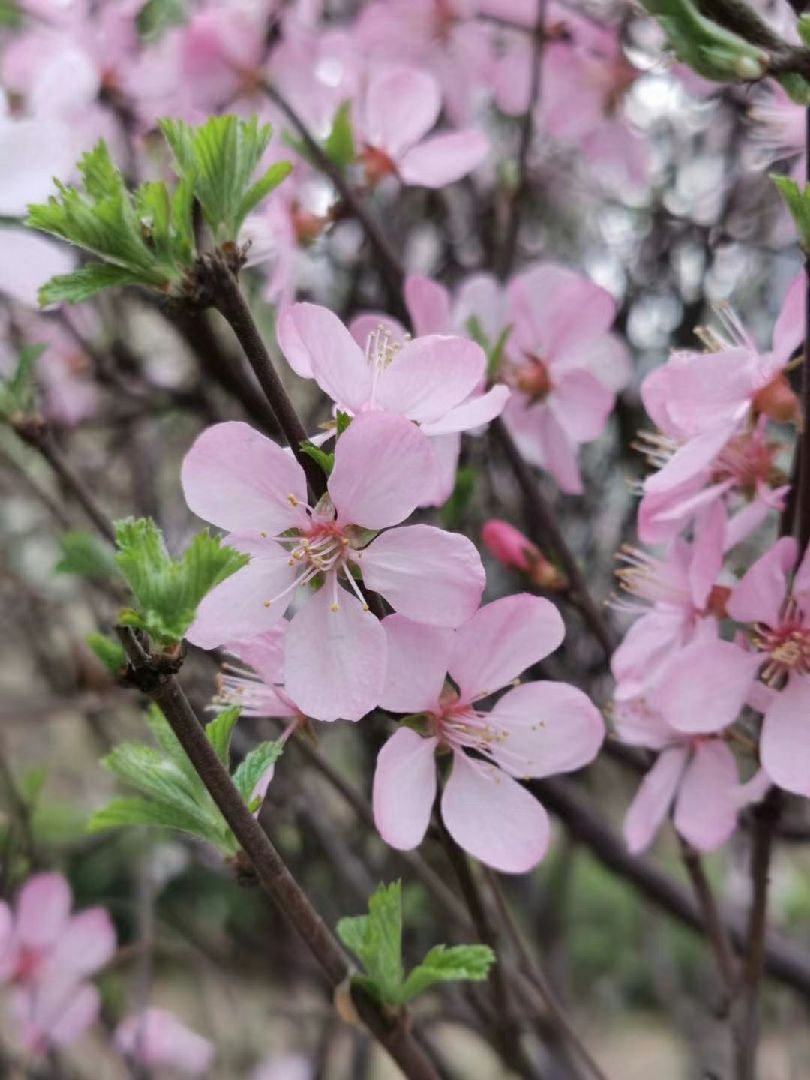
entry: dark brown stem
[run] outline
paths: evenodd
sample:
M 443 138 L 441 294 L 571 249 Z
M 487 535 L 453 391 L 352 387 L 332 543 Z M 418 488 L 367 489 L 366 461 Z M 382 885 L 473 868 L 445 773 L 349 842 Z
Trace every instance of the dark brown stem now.
M 517 181 L 510 200 L 504 240 L 497 270 L 499 278 L 503 280 L 509 275 L 515 258 L 522 211 L 529 191 L 529 172 L 528 168 L 534 121 L 534 112 L 540 93 L 545 36 L 544 24 L 546 0 L 539 0 L 537 20 L 532 37 L 533 48 L 529 99 L 527 110 L 521 120 L 520 138 L 517 161 Z
M 132 633 L 124 632 L 121 637 L 129 658 L 132 680 L 161 710 L 212 798 L 240 844 L 262 886 L 297 930 L 334 989 L 345 986 L 351 970 L 342 948 L 311 904 L 266 834 L 246 806 L 207 738 L 179 683 L 173 675 L 157 675 L 149 657 Z M 417 1080 L 437 1080 L 437 1073 L 424 1052 L 409 1035 L 407 1018 L 404 1014 L 389 1017 L 369 996 L 355 992 L 353 996 L 355 1006 L 364 1023 L 397 1063 L 407 1077 Z
M 502 420 L 498 418 L 492 421 L 490 430 L 495 441 L 500 447 L 510 465 L 523 497 L 532 540 L 547 554 L 557 559 L 569 582 L 569 597 L 582 614 L 583 618 L 601 645 L 607 657 L 611 656 L 614 646 L 611 632 L 598 606 L 591 596 L 584 577 L 560 530 L 553 510 L 546 501 L 537 479 L 521 455 Z
M 399 256 L 381 228 L 348 183 L 340 168 L 332 162 L 309 130 L 303 119 L 282 93 L 270 83 L 265 83 L 263 88 L 268 97 L 285 115 L 297 132 L 318 169 L 329 178 L 351 214 L 360 224 L 374 252 L 390 294 L 390 299 L 398 314 L 402 314 L 402 299 L 401 295 L 405 272 Z
M 44 424 L 35 420 L 30 422 L 24 421 L 14 425 L 16 432 L 23 440 L 39 452 L 55 473 L 65 489 L 79 504 L 87 516 L 104 538 L 114 544 L 115 538 L 114 528 L 106 516 L 102 513 L 89 489 L 79 475 L 72 469 L 55 443 Z
M 235 277 L 223 259 L 214 255 L 204 258 L 202 272 L 206 275 L 211 291 L 211 303 L 230 325 L 248 360 L 293 453 L 306 474 L 309 485 L 316 500 L 326 491 L 325 474 L 301 449 L 301 445 L 308 437 L 274 365 Z
M 685 841 L 680 838 L 681 856 L 693 887 L 694 893 L 703 918 L 707 937 L 727 996 L 731 994 L 736 976 L 736 967 L 733 952 L 726 927 L 721 916 L 712 890 L 698 852 Z
M 740 997 L 737 1006 L 737 1059 L 736 1080 L 757 1080 L 757 1051 L 759 1039 L 759 993 L 766 964 L 766 945 L 768 894 L 772 848 L 782 804 L 782 795 L 779 789 L 772 787 L 763 800 L 753 809 L 754 823 L 752 838 L 751 862 L 752 899 L 746 941 L 746 948 L 739 990 Z

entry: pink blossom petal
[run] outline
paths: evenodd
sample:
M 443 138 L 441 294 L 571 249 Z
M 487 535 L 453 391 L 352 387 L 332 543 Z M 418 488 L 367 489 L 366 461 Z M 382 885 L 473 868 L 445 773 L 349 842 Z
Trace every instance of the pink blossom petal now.
M 441 814 L 448 831 L 459 846 L 477 859 L 503 873 L 525 873 L 532 869 L 543 857 L 548 847 L 549 825 L 546 812 L 539 802 L 515 780 L 488 762 L 469 760 L 463 752 L 455 752 L 452 769 L 441 798 Z
M 362 571 L 363 580 L 369 588 L 385 597 L 396 611 L 416 621 L 438 626 L 455 627 L 471 617 L 479 605 L 485 582 L 485 573 L 477 549 L 466 537 L 427 525 L 414 525 L 387 530 L 354 557 Z
M 806 274 L 802 269 L 789 288 L 775 325 L 773 337 L 773 356 L 779 366 L 786 364 L 803 340 L 805 332 L 805 308 Z
M 286 317 L 294 328 L 295 334 L 291 334 L 289 325 L 285 323 L 283 334 L 298 367 L 305 369 L 304 353 L 308 356 L 311 373 L 323 391 L 340 407 L 356 413 L 364 406 L 370 397 L 372 386 L 372 372 L 362 350 L 337 316 L 325 307 L 309 303 L 296 303 L 288 311 Z
M 408 727 L 401 727 L 384 745 L 378 755 L 373 784 L 373 810 L 376 827 L 386 843 L 399 850 L 410 850 L 420 844 L 428 827 L 437 787 L 437 772 L 434 757 L 438 739 L 422 737 Z
M 382 708 L 399 713 L 418 713 L 438 708 L 439 698 L 444 685 L 454 638 L 453 630 L 414 622 L 398 613 L 385 618 L 382 623 L 387 636 L 388 650 L 387 676 L 380 704 Z
M 604 739 L 605 725 L 600 713 L 584 693 L 572 686 L 562 683 L 543 681 L 525 684 L 506 693 L 489 713 L 489 722 L 500 734 L 492 746 L 492 757 L 502 769 L 519 778 L 532 777 L 538 778 L 579 769 L 594 759 Z
M 725 425 L 696 436 L 683 444 L 659 471 L 647 478 L 644 484 L 645 494 L 664 493 L 692 479 L 709 466 L 719 452 L 735 433 L 736 425 Z
M 71 917 L 48 959 L 47 970 L 73 974 L 77 979 L 93 974 L 111 959 L 116 949 L 116 933 L 107 911 L 98 907 L 83 911 Z
M 763 659 L 760 654 L 746 652 L 735 644 L 718 639 L 713 641 L 696 640 L 679 650 L 667 666 L 656 687 L 654 699 L 664 718 L 676 730 L 691 734 L 719 732 L 735 721 Z
M 75 268 L 76 260 L 72 252 L 48 238 L 16 228 L 1 228 L 0 233 L 0 292 L 20 303 L 34 309 L 38 308 L 38 289 L 54 276 L 69 273 Z
M 615 316 L 616 304 L 608 292 L 588 279 L 563 266 L 547 263 L 535 265 L 514 278 L 508 289 L 511 310 L 514 320 L 514 336 L 522 349 L 549 362 L 564 364 L 576 361 L 577 355 L 585 345 L 596 341 L 609 330 Z
M 190 1076 L 197 1076 L 209 1069 L 213 1061 L 215 1051 L 212 1043 L 194 1032 L 167 1010 L 156 1008 L 148 1008 L 143 1013 L 130 1015 L 121 1022 L 115 1032 L 115 1045 L 119 1052 L 148 1069 L 167 1069 L 176 1070 Z
M 399 163 L 399 173 L 404 183 L 430 188 L 441 188 L 460 179 L 470 173 L 486 158 L 490 148 L 489 141 L 483 133 L 475 128 L 432 137 L 407 151 Z
M 761 756 L 762 766 L 775 784 L 787 791 L 810 797 L 810 679 L 804 676 L 792 676 L 784 690 L 774 696 L 764 716 L 761 740 Z
M 405 301 L 416 335 L 436 334 L 447 332 L 451 325 L 450 298 L 447 288 L 430 278 L 419 275 L 410 275 L 406 277 L 403 289 Z
M 279 313 L 276 328 L 277 342 L 291 368 L 302 378 L 313 378 L 312 364 L 309 351 L 297 329 L 292 306 L 287 306 Z
M 460 434 L 456 432 L 443 435 L 429 435 L 436 462 L 435 482 L 433 488 L 424 498 L 419 506 L 441 506 L 449 499 L 453 492 L 455 485 L 461 446 Z M 452 416 L 453 410 L 448 416 Z
M 292 456 L 245 423 L 232 421 L 214 425 L 203 432 L 196 440 L 183 461 L 181 476 L 183 491 L 189 508 L 202 519 L 228 530 L 266 532 L 273 536 L 293 527 L 306 525 L 307 519 L 303 508 L 307 502 L 307 490 L 304 472 Z
M 422 429 L 425 434 L 432 436 L 441 436 L 451 433 L 466 431 L 487 423 L 501 414 L 511 394 L 510 388 L 502 384 L 498 384 L 483 394 L 473 397 L 451 409 L 440 419 L 422 424 Z
M 440 88 L 435 78 L 426 71 L 401 65 L 379 65 L 373 69 L 369 79 L 359 125 L 363 139 L 373 147 L 384 150 L 393 158 L 399 158 L 401 153 L 418 142 L 436 124 L 441 106 Z
M 286 623 L 250 637 L 249 639 L 227 643 L 227 652 L 248 665 L 269 685 L 282 680 Z
M 0 175 L 0 215 L 23 215 L 29 203 L 44 202 L 55 189 L 54 176 L 66 178 L 72 171 L 75 157 L 75 146 L 69 126 L 60 120 L 39 118 L 18 120 L 0 117 L 0 159 L 4 163 Z
M 21 889 L 16 904 L 17 918 L 16 931 L 20 943 L 31 948 L 44 948 L 54 945 L 64 931 L 70 916 L 72 896 L 69 884 L 60 873 L 39 873 L 30 878 Z
M 57 1046 L 66 1046 L 71 1044 L 83 1035 L 96 1021 L 100 1008 L 100 996 L 95 986 L 89 983 L 82 983 L 71 992 L 62 1009 L 52 1020 L 47 1033 L 49 1042 Z
M 429 441 L 413 423 L 394 413 L 370 412 L 356 417 L 336 442 L 334 467 L 328 482 L 329 492 L 341 522 L 376 530 L 396 525 L 410 515 L 435 485 L 436 462 Z
M 632 854 L 639 854 L 649 846 L 671 806 L 688 757 L 687 747 L 673 747 L 663 752 L 643 780 L 626 814 L 623 830 L 626 843 Z
M 565 636 L 565 626 L 555 606 L 547 600 L 527 594 L 519 594 L 499 599 L 483 607 L 458 631 L 449 670 L 465 701 L 474 701 L 505 686 L 529 667 L 557 649 Z
M 694 749 L 692 759 L 686 768 L 676 801 L 674 823 L 679 834 L 698 850 L 707 851 L 715 849 L 726 841 L 736 826 L 738 806 L 735 794 L 739 779 L 734 755 L 723 741 L 713 740 L 699 742 Z
M 364 352 L 369 338 L 375 332 L 381 330 L 388 334 L 392 342 L 402 346 L 408 339 L 408 334 L 400 322 L 392 317 L 381 313 L 366 313 L 354 317 L 348 325 L 349 332 L 357 344 Z
M 310 598 L 292 620 L 288 628 L 285 651 L 285 687 L 290 696 L 304 714 L 318 720 L 333 721 L 340 718 L 357 721 L 379 703 L 386 676 L 386 636 L 381 624 L 357 599 L 343 588 L 336 588 L 328 581 Z
M 589 373 L 580 369 L 565 372 L 556 380 L 547 401 L 561 427 L 573 442 L 580 443 L 594 440 L 601 434 L 614 403 L 614 393 Z
M 207 594 L 199 606 L 195 620 L 185 635 L 188 641 L 202 649 L 210 649 L 229 642 L 241 640 L 266 631 L 278 623 L 290 602 L 294 590 L 288 588 L 296 578 L 296 568 L 289 566 L 289 553 L 271 541 L 247 543 L 243 537 L 236 536 L 227 538 L 232 545 L 251 554 L 251 562 L 223 581 Z
M 704 609 L 712 587 L 717 580 L 723 567 L 725 547 L 726 521 L 725 507 L 718 501 L 703 510 L 695 524 L 695 534 L 688 574 L 691 596 L 695 609 L 700 611 Z
M 486 358 L 480 346 L 465 338 L 438 334 L 419 338 L 407 343 L 395 355 L 389 366 L 381 372 L 375 398 L 376 404 L 382 409 L 401 414 L 418 423 L 428 423 L 441 420 L 447 412 L 460 404 L 473 392 L 483 377 L 486 366 Z
M 726 605 L 729 614 L 736 622 L 747 623 L 763 622 L 772 628 L 780 625 L 780 610 L 784 601 L 787 585 L 786 575 L 794 566 L 797 554 L 797 543 L 792 537 L 782 537 L 775 542 L 767 552 L 754 562 L 732 591 Z

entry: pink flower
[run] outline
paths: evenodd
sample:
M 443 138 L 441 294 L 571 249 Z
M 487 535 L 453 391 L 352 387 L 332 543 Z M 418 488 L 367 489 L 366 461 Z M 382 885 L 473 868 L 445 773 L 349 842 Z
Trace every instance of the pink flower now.
M 117 1027 L 114 1039 L 117 1051 L 133 1063 L 148 1069 L 173 1069 L 190 1076 L 199 1076 L 210 1068 L 215 1053 L 213 1044 L 207 1039 L 195 1033 L 168 1010 L 151 1007 L 141 1013 L 128 1016 Z
M 735 830 L 739 809 L 761 797 L 768 784 L 759 773 L 747 784 L 741 785 L 734 756 L 722 738 L 686 735 L 671 728 L 652 704 L 640 697 L 621 702 L 616 709 L 616 731 L 623 741 L 658 751 L 659 756 L 641 784 L 625 818 L 624 835 L 630 851 L 637 855 L 651 844 L 660 826 L 674 804 L 674 825 L 679 834 L 698 850 L 709 851 L 721 846 Z
M 214 589 L 201 604 L 188 640 L 204 648 L 253 636 L 276 625 L 297 591 L 303 602 L 287 630 L 284 669 L 286 691 L 306 715 L 323 720 L 358 719 L 377 704 L 385 679 L 386 641 L 380 622 L 369 612 L 354 574 L 406 616 L 440 626 L 456 626 L 473 614 L 484 586 L 484 570 L 474 545 L 464 537 L 422 524 L 392 529 L 411 513 L 433 481 L 434 460 L 429 445 L 411 421 L 389 413 L 369 413 L 356 417 L 336 442 L 334 467 L 328 482 L 328 494 L 314 509 L 308 506 L 304 471 L 289 454 L 245 424 L 236 422 L 217 424 L 199 436 L 183 463 L 182 480 L 188 506 L 201 517 L 232 532 L 227 541 L 252 557 L 249 564 Z
M 577 447 L 598 437 L 614 404 L 615 390 L 625 381 L 628 372 L 626 352 L 608 332 L 615 316 L 615 303 L 606 291 L 573 271 L 553 264 L 539 264 L 512 280 L 508 288 L 509 313 L 512 330 L 507 347 L 509 366 L 505 375 L 515 390 L 502 415 L 522 454 L 532 463 L 548 470 L 567 494 L 583 491 L 577 461 Z
M 436 505 L 446 501 L 453 489 L 459 449 L 459 432 L 482 426 L 501 413 L 511 391 L 501 384 L 481 393 L 487 360 L 479 345 L 464 338 L 434 332 L 411 341 L 397 322 L 383 317 L 359 316 L 349 331 L 329 309 L 303 302 L 290 307 L 279 319 L 278 340 L 292 368 L 303 377 L 313 377 L 341 410 L 354 414 L 375 410 L 398 413 L 417 423 L 421 431 L 430 438 L 439 468 L 433 488 L 427 491 L 421 505 Z
M 441 105 L 441 93 L 436 79 L 427 71 L 395 64 L 373 64 L 370 70 L 366 87 L 355 113 L 356 134 L 363 147 L 360 155 L 370 182 L 374 183 L 390 175 L 396 175 L 403 183 L 433 188 L 442 187 L 465 176 L 481 163 L 489 151 L 489 142 L 482 132 L 473 128 L 424 138 L 438 121 Z
M 513 681 L 522 671 L 559 647 L 565 631 L 557 610 L 547 600 L 523 594 L 500 599 L 480 609 L 467 623 L 455 631 L 419 625 L 397 614 L 383 620 L 391 660 L 380 704 L 393 712 L 415 714 L 418 731 L 403 725 L 380 750 L 374 779 L 373 800 L 375 821 L 382 836 L 392 847 L 407 850 L 420 844 L 428 825 L 437 789 L 435 755 L 450 752 L 453 765 L 441 796 L 441 813 L 447 829 L 459 845 L 475 857 L 503 872 L 528 872 L 544 855 L 548 842 L 548 820 L 543 808 L 514 778 L 546 776 L 576 769 L 594 759 L 605 733 L 599 712 L 582 692 L 563 683 L 537 682 L 510 689 L 487 713 L 480 710 L 482 700 Z M 445 683 L 448 671 L 457 690 Z
M 806 553 L 799 563 L 796 540 L 786 537 L 780 539 L 752 565 L 732 592 L 728 604 L 728 612 L 737 622 L 751 625 L 752 664 L 762 668 L 760 676 L 768 689 L 756 703 L 764 712 L 760 742 L 762 766 L 773 782 L 790 792 L 810 797 L 810 769 L 807 764 L 810 751 L 810 589 L 810 554 Z M 790 584 L 787 577 L 795 567 L 795 573 Z
M 14 988 L 11 1004 L 16 1019 L 18 1040 L 29 1052 L 44 1053 L 49 1047 L 66 1045 L 78 1039 L 95 1021 L 99 1007 L 99 994 L 88 979 L 110 960 L 116 948 L 116 935 L 107 912 L 99 906 L 71 916 L 72 892 L 64 876 L 54 873 L 40 873 L 30 878 L 19 892 L 13 913 L 5 903 L 0 903 L 0 982 L 10 982 Z

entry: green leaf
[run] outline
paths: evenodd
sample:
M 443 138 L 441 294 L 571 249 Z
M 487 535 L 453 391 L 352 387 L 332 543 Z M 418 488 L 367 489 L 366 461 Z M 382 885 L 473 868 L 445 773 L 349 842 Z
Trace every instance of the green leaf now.
M 145 42 L 152 44 L 161 39 L 170 28 L 184 24 L 186 17 L 185 6 L 183 0 L 147 0 L 136 16 L 136 25 L 139 35 Z
M 784 199 L 793 218 L 797 230 L 799 243 L 804 253 L 810 253 L 810 185 L 805 185 L 803 189 L 790 177 L 771 174 L 771 179 Z
M 17 366 L 9 379 L 0 379 L 0 416 L 10 417 L 16 414 L 25 415 L 32 412 L 36 405 L 36 376 L 35 368 L 36 362 L 45 350 L 45 345 L 23 345 L 19 350 Z
M 180 808 L 140 798 L 115 798 L 105 807 L 95 812 L 87 822 L 87 831 L 93 833 L 112 828 L 139 825 L 154 826 L 179 830 L 205 839 L 215 844 L 221 844 L 221 839 L 217 830 L 210 830 L 207 823 L 201 822 L 195 815 L 188 815 Z
M 85 639 L 88 646 L 104 666 L 114 675 L 118 675 L 126 668 L 127 662 L 126 654 L 120 643 L 98 632 L 91 632 Z
M 214 719 L 207 723 L 205 728 L 206 736 L 220 761 L 226 769 L 230 770 L 230 743 L 234 727 L 239 718 L 241 711 L 238 706 L 232 706 L 220 712 Z
M 116 571 L 115 561 L 107 545 L 102 543 L 93 535 L 87 532 L 78 530 L 65 533 L 60 539 L 63 555 L 54 568 L 54 572 L 75 574 L 90 580 L 101 581 L 108 580 Z
M 369 898 L 368 915 L 341 919 L 337 925 L 337 933 L 343 944 L 353 952 L 363 964 L 370 983 L 369 989 L 382 1001 L 394 1004 L 399 1002 L 404 976 L 401 951 L 402 923 L 401 898 L 401 883 L 397 881 L 387 886 L 381 884 Z
M 197 535 L 179 560 L 169 556 L 160 530 L 151 519 L 127 519 L 116 523 L 116 540 L 118 551 L 115 559 L 131 590 L 136 602 L 134 610 L 123 612 L 119 619 L 122 624 L 140 627 L 160 644 L 165 646 L 181 640 L 194 619 L 198 605 L 208 592 L 227 577 L 247 564 L 249 557 L 226 546 L 206 530 Z
M 252 179 L 270 141 L 271 129 L 269 125 L 259 125 L 256 117 L 246 120 L 232 116 L 210 117 L 203 125 L 195 128 L 180 120 L 164 119 L 160 121 L 160 127 L 175 157 L 176 168 L 180 179 L 190 182 L 217 244 L 235 241 L 244 218 L 290 171 L 289 163 L 277 163 L 269 168 L 257 182 Z
M 67 274 L 55 276 L 39 288 L 38 299 L 41 307 L 63 302 L 73 304 L 80 303 L 108 288 L 144 284 L 143 275 L 123 267 L 102 263 L 94 263 Z
M 7 29 L 17 29 L 22 25 L 23 19 L 21 11 L 17 3 L 12 0 L 0 0 L 0 28 Z
M 767 52 L 703 16 L 690 0 L 642 0 L 643 7 L 655 17 L 669 38 L 669 43 L 676 55 L 698 73 L 711 80 L 723 82 L 753 81 L 762 78 L 767 72 L 768 56 Z
M 255 787 L 266 772 L 282 755 L 285 745 L 279 740 L 262 742 L 247 754 L 235 771 L 232 778 L 234 783 L 245 802 L 250 803 Z
M 300 443 L 300 449 L 318 465 L 328 477 L 334 466 L 334 453 L 329 452 L 325 452 L 309 441 L 304 441 Z
M 208 797 L 205 787 L 159 707 L 151 703 L 146 714 L 146 720 L 155 741 L 160 750 L 183 777 L 185 790 L 196 801 L 208 804 Z
M 343 167 L 352 163 L 356 155 L 355 144 L 351 118 L 351 101 L 347 100 L 340 105 L 335 114 L 330 132 L 322 146 L 328 158 L 337 165 Z
M 338 410 L 336 414 L 336 433 L 338 437 L 346 431 L 351 423 L 353 417 L 349 414 Z
M 450 981 L 485 981 L 495 958 L 494 952 L 487 946 L 478 944 L 449 947 L 442 945 L 436 946 L 429 951 L 422 963 L 412 970 L 405 981 L 401 993 L 401 1001 L 404 1003 L 438 983 Z

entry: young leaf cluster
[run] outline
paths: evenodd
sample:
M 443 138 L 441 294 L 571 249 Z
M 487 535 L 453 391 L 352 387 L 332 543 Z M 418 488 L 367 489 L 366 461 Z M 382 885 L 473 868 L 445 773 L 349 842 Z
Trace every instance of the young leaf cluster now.
M 691 0 L 642 0 L 643 5 L 649 13 L 655 17 L 667 35 L 670 45 L 677 56 L 699 74 L 711 80 L 725 82 L 747 81 L 759 79 L 766 73 L 768 55 L 760 48 L 702 15 Z
M 196 536 L 180 559 L 174 559 L 168 554 L 161 531 L 151 519 L 135 519 L 129 518 L 116 523 L 116 562 L 133 595 L 135 607 L 125 610 L 119 617 L 120 624 L 141 629 L 158 645 L 167 646 L 180 641 L 195 618 L 197 607 L 205 595 L 222 581 L 248 563 L 248 557 L 222 544 L 221 540 L 205 530 Z
M 259 125 L 255 117 L 245 121 L 232 116 L 211 117 L 202 127 L 195 128 L 180 120 L 165 119 L 160 122 L 160 128 L 174 155 L 176 170 L 182 185 L 189 185 L 217 244 L 235 241 L 243 221 L 266 196 L 286 178 L 292 167 L 289 162 L 274 162 L 255 182 L 253 178 L 271 137 L 271 125 Z
M 381 884 L 369 898 L 368 915 L 344 918 L 337 925 L 337 933 L 344 945 L 353 952 L 362 963 L 364 972 L 354 980 L 380 1002 L 394 1007 L 401 1006 L 438 983 L 458 980 L 479 981 L 485 980 L 495 958 L 491 949 L 484 945 L 437 946 L 431 949 L 420 964 L 405 975 L 402 959 L 402 909 L 401 882 L 395 882 L 387 886 Z
M 151 706 L 146 718 L 157 746 L 138 743 L 124 743 L 116 746 L 101 763 L 126 785 L 138 792 L 136 796 L 115 799 L 93 815 L 88 824 L 89 831 L 136 825 L 147 825 L 183 831 L 210 842 L 227 856 L 238 852 L 238 843 L 161 712 L 156 706 Z M 253 798 L 253 792 L 259 780 L 278 758 L 283 748 L 280 742 L 262 742 L 247 755 L 232 774 L 233 783 L 253 813 L 261 801 Z M 223 765 L 230 771 L 230 749 L 231 737 L 240 712 L 236 707 L 224 710 L 205 726 L 205 734 Z
M 244 218 L 288 175 L 292 166 L 286 162 L 275 163 L 254 182 L 253 176 L 272 135 L 269 125 L 259 126 L 256 118 L 213 117 L 197 128 L 177 120 L 163 120 L 160 127 L 173 153 L 179 180 L 172 194 L 163 181 L 145 183 L 130 191 L 102 140 L 77 163 L 82 185 L 76 188 L 57 181 L 57 193 L 44 204 L 30 205 L 27 226 L 63 239 L 98 259 L 71 273 L 52 278 L 40 289 L 40 303 L 80 302 L 111 286 L 138 285 L 170 294 L 181 294 L 198 254 L 193 219 L 194 203 L 198 203 L 216 244 L 235 243 Z

